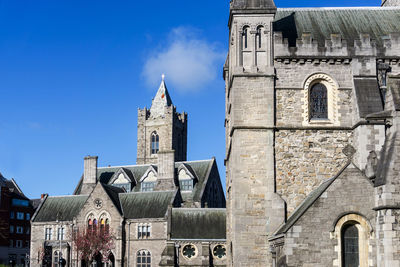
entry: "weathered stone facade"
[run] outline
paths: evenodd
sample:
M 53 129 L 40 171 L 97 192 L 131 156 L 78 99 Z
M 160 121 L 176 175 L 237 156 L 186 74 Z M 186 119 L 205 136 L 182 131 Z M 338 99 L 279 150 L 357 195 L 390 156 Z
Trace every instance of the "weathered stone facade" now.
M 197 161 L 186 161 L 186 135 L 187 113 L 177 114 L 163 80 L 150 110 L 139 110 L 138 133 L 138 161 L 143 164 L 114 167 L 97 167 L 98 157 L 88 156 L 84 158 L 84 173 L 72 196 L 45 197 L 32 219 L 31 266 L 56 266 L 61 251 L 61 256 L 69 267 L 79 267 L 88 266 L 88 262 L 76 248 L 73 234 L 91 229 L 109 230 L 112 235 L 113 245 L 106 251 L 97 251 L 92 260 L 99 266 L 226 266 L 226 231 L 225 198 L 215 158 Z M 152 138 L 153 133 L 157 133 L 157 138 Z
M 352 131 L 314 130 L 281 130 L 276 132 L 276 151 L 276 167 L 277 171 L 276 182 L 277 191 L 287 203 L 289 214 L 316 188 L 324 181 L 332 177 L 346 164 L 348 160 L 347 156 L 343 153 L 343 149 L 347 146 L 352 144 Z
M 400 3 L 395 0 L 382 1 L 383 8 L 276 8 L 273 0 L 232 0 L 229 21 L 229 54 L 224 68 L 226 107 L 227 236 L 229 248 L 228 266 L 350 266 L 347 262 L 352 259 L 354 266 L 400 266 L 400 229 L 397 212 L 400 208 L 399 151 L 397 147 L 400 103 L 400 23 Z M 349 229 L 357 234 L 357 255 L 348 256 L 347 246 Z
M 152 153 L 152 135 L 157 134 L 159 138 L 158 150 L 175 150 L 175 161 L 186 161 L 187 155 L 187 113 L 178 113 L 173 105 L 166 87 L 164 80 L 163 80 L 157 93 L 153 101 L 151 109 L 138 109 L 138 132 L 137 136 L 138 140 L 137 145 L 137 164 L 157 164 L 157 153 Z

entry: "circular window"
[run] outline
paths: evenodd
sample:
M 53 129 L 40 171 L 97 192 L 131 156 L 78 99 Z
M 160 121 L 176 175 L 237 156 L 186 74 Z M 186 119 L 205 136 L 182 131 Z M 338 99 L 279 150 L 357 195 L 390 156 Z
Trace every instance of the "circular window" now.
M 216 258 L 221 259 L 225 257 L 226 255 L 226 249 L 224 245 L 216 245 L 213 250 L 213 256 Z
M 189 245 L 185 245 L 182 250 L 182 254 L 185 258 L 190 259 L 191 259 L 197 256 L 197 250 L 195 246 L 191 244 L 187 244 Z

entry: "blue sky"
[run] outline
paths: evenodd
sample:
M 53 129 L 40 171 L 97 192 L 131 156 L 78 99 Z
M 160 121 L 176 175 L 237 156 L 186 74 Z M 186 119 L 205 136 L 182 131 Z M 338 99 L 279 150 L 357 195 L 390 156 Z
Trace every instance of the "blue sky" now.
M 74 0 L 62 1 L 24 1 L 0 0 L 0 172 L 7 178 L 14 178 L 28 197 L 37 198 L 42 193 L 53 195 L 71 195 L 83 171 L 83 157 L 87 155 L 99 155 L 99 166 L 133 164 L 136 160 L 136 138 L 137 108 L 149 107 L 159 85 L 162 73 L 166 73 L 166 82 L 173 101 L 179 111 L 189 112 L 188 159 L 192 160 L 216 157 L 222 179 L 226 178 L 223 163 L 225 150 L 224 113 L 224 82 L 222 78 L 222 67 L 227 51 L 227 21 L 229 13 L 229 1 L 216 0 L 196 1 L 179 0 L 171 1 L 78 1 Z M 347 1 L 282 1 L 276 1 L 277 7 L 356 6 L 376 6 L 380 4 L 379 0 Z

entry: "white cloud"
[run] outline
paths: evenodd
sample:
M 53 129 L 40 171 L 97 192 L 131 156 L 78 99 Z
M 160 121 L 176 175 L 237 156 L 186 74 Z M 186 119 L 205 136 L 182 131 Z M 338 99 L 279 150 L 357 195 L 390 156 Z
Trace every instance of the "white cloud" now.
M 163 73 L 166 75 L 167 86 L 173 87 L 175 90 L 186 91 L 191 91 L 203 88 L 209 83 L 215 80 L 221 73 L 223 64 L 226 56 L 226 52 L 218 48 L 218 45 L 209 42 L 196 36 L 196 30 L 191 28 L 184 27 L 180 27 L 172 30 L 169 38 L 164 46 L 151 52 L 144 65 L 142 73 L 148 85 L 153 87 L 158 85 Z

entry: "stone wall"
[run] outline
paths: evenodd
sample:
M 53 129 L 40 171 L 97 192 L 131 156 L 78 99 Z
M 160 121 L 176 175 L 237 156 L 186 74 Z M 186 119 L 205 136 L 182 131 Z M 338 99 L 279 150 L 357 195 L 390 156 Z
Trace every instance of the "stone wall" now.
M 130 220 L 126 223 L 125 227 L 126 237 L 126 245 L 125 260 L 126 266 L 136 266 L 137 259 L 137 255 L 138 251 L 145 250 L 149 251 L 151 253 L 151 257 L 152 265 L 157 266 L 161 259 L 161 255 L 166 245 L 167 235 L 167 221 L 158 219 L 146 219 L 142 220 Z M 144 223 L 151 226 L 151 231 L 150 238 L 146 239 L 138 238 L 138 227 L 140 223 Z M 129 262 L 127 261 L 129 256 Z
M 155 117 L 151 116 L 150 111 L 146 109 L 138 109 L 138 116 L 137 164 L 157 164 L 157 154 L 151 154 L 151 136 L 154 131 L 159 135 L 159 150 L 175 150 L 175 161 L 186 161 L 187 149 L 187 113 L 178 114 L 174 106 L 165 107 L 165 112 L 164 116 Z
M 281 130 L 276 132 L 275 146 L 276 156 L 276 187 L 277 191 L 283 198 L 287 204 L 289 214 L 304 200 L 307 195 L 317 187 L 325 180 L 335 176 L 340 169 L 345 165 L 348 160 L 346 155 L 341 151 L 348 145 L 352 143 L 352 131 L 340 130 Z
M 376 266 L 376 246 L 373 234 L 375 227 L 375 213 L 372 209 L 374 205 L 374 199 L 371 197 L 374 193 L 374 189 L 372 184 L 368 180 L 354 165 L 350 165 L 328 188 L 312 205 L 296 223 L 290 228 L 285 237 L 284 253 L 286 256 L 287 266 L 341 266 L 340 262 L 341 249 L 340 242 L 342 229 L 336 229 L 341 219 L 359 220 L 360 226 L 360 266 L 372 266 Z M 367 240 L 363 243 L 361 239 L 361 234 L 365 234 Z M 365 265 L 361 262 L 367 262 L 367 265 Z M 362 253 L 366 251 L 366 255 Z

